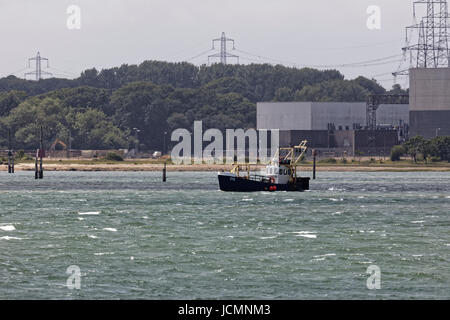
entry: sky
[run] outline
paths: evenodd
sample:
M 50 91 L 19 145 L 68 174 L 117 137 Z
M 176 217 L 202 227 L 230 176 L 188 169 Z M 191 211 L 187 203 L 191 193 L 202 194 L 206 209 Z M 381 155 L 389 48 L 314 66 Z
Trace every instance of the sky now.
M 78 0 L 0 0 L 0 26 L 2 43 L 1 47 L 0 77 L 12 74 L 22 78 L 28 70 L 28 58 L 35 56 L 38 51 L 49 60 L 50 69 L 44 69 L 59 77 L 76 78 L 83 70 L 94 67 L 98 69 L 113 67 L 125 64 L 138 64 L 145 60 L 188 61 L 197 65 L 208 63 L 208 55 L 218 52 L 212 50 L 212 39 L 219 38 L 222 32 L 235 41 L 235 49 L 228 52 L 240 56 L 240 63 L 269 63 L 300 67 L 307 66 L 340 70 L 348 80 L 360 75 L 377 80 L 388 89 L 395 83 L 391 73 L 409 67 L 409 59 L 403 60 L 401 48 L 405 46 L 405 27 L 413 23 L 412 0 L 323 0 L 317 1 L 289 0 Z M 368 7 L 373 5 L 380 7 L 380 29 L 368 29 L 367 22 L 371 15 L 367 13 Z M 67 11 L 73 4 L 80 9 L 79 29 L 68 28 L 67 22 L 73 22 L 73 11 Z M 397 77 L 397 83 L 407 87 L 407 77 Z M 359 65 L 353 63 L 367 62 Z

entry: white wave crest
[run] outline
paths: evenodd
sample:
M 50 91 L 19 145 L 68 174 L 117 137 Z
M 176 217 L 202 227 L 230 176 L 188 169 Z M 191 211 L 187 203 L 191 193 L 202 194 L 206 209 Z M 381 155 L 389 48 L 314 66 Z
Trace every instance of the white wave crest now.
M 99 212 L 80 212 L 77 214 L 82 215 L 97 215 L 101 213 Z
M 23 238 L 16 237 L 4 236 L 2 237 L 0 237 L 0 240 L 22 240 Z
M 0 226 L 0 230 L 7 231 L 13 231 L 17 229 L 12 225 L 7 225 L 5 226 Z

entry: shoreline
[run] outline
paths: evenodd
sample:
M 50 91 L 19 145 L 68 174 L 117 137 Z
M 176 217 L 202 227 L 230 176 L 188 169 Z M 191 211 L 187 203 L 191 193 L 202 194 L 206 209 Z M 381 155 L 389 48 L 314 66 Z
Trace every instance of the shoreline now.
M 164 166 L 162 163 L 154 164 L 138 164 L 128 163 L 106 164 L 56 164 L 52 163 L 44 164 L 44 171 L 83 171 L 87 172 L 94 171 L 118 171 L 155 172 L 162 171 Z M 318 173 L 330 171 L 339 172 L 428 172 L 450 172 L 450 166 L 434 166 L 430 165 L 404 166 L 380 165 L 330 165 L 318 165 L 316 169 Z M 210 172 L 227 171 L 231 170 L 232 165 L 210 165 L 206 164 L 198 165 L 183 165 L 167 164 L 167 172 L 184 172 L 201 171 Z M 34 163 L 20 163 L 15 166 L 15 171 L 35 171 Z M 312 165 L 298 165 L 299 171 L 313 172 Z M 254 165 L 252 171 L 258 171 L 265 167 L 264 165 Z M 0 165 L 0 171 L 7 171 L 7 165 Z

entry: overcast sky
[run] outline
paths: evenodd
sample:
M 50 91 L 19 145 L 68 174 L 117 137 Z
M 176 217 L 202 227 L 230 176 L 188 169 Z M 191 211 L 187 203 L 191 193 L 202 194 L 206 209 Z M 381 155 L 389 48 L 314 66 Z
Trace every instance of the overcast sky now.
M 236 41 L 236 48 L 248 53 L 232 52 L 241 56 L 241 63 L 282 61 L 286 64 L 307 65 L 337 65 L 378 59 L 396 55 L 400 56 L 380 61 L 390 63 L 367 67 L 353 67 L 337 68 L 349 79 L 362 75 L 368 77 L 376 76 L 386 88 L 394 83 L 389 73 L 398 69 L 405 40 L 405 26 L 413 23 L 412 0 L 231 0 L 20 0 L 0 0 L 1 59 L 0 64 L 0 76 L 12 74 L 22 77 L 29 58 L 40 51 L 41 55 L 50 59 L 51 72 L 77 77 L 83 69 L 95 67 L 99 69 L 127 64 L 135 64 L 148 60 L 185 61 L 211 48 L 211 39 L 219 37 L 222 32 Z M 71 30 L 67 28 L 67 8 L 71 5 L 77 5 L 81 10 L 81 30 Z M 369 30 L 366 25 L 369 15 L 366 11 L 370 5 L 378 5 L 381 9 L 381 30 Z M 207 53 L 190 61 L 196 64 L 207 63 Z M 398 83 L 406 84 L 405 78 L 399 78 Z M 407 68 L 409 63 L 404 63 L 402 67 Z

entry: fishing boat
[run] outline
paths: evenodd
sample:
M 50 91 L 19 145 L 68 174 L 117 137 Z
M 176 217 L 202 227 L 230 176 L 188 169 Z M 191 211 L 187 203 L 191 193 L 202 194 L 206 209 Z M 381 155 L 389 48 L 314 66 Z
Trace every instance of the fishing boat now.
M 250 164 L 235 164 L 230 172 L 219 172 L 218 175 L 220 190 L 224 191 L 237 192 L 277 191 L 302 191 L 309 190 L 310 177 L 301 177 L 297 176 L 297 165 L 303 157 L 307 150 L 307 140 L 301 142 L 298 146 L 287 148 L 279 148 L 274 156 L 263 172 L 252 172 Z

